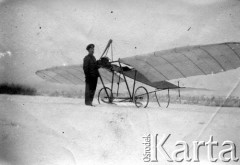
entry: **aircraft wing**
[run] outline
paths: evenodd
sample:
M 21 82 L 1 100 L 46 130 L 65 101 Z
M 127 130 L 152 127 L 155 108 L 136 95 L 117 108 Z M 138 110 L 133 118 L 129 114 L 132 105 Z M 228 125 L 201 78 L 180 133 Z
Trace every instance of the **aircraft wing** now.
M 71 65 L 69 66 L 62 66 L 49 68 L 42 70 L 37 71 L 36 74 L 37 75 L 43 79 L 49 81 L 49 82 L 65 84 L 71 84 L 78 85 L 85 84 L 85 77 L 83 69 L 83 65 Z M 104 83 L 111 83 L 112 79 L 112 73 L 103 68 L 100 68 L 99 71 L 103 79 Z M 115 73 L 114 82 L 115 83 L 117 83 L 119 80 L 119 75 L 118 77 Z M 120 78 L 120 82 L 122 82 L 124 80 Z M 97 83 L 101 83 L 100 79 Z
M 136 81 L 140 82 L 144 84 L 148 85 L 157 89 L 172 89 L 179 88 L 179 87 L 167 81 L 162 81 L 152 82 L 147 79 L 149 78 L 146 78 L 146 76 L 136 70 L 132 69 L 129 69 L 125 71 L 124 70 L 122 71 L 120 67 L 116 65 L 112 64 L 113 70 L 117 72 L 121 73 L 130 78 L 134 80 L 135 77 Z M 136 78 L 135 75 L 135 70 L 136 72 Z
M 130 57 L 120 59 L 120 62 L 128 65 L 134 68 L 150 82 L 155 83 L 167 80 L 190 77 L 191 76 L 213 74 L 233 69 L 240 67 L 240 43 L 234 42 L 229 43 L 225 43 L 205 45 L 200 45 L 183 47 L 161 51 L 157 51 L 152 53 Z

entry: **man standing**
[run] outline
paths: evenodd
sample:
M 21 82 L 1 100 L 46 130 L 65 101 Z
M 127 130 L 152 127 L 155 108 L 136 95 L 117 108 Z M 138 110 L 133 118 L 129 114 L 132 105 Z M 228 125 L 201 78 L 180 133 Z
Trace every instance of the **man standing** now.
M 85 85 L 86 83 L 85 90 L 85 104 L 89 106 L 93 106 L 92 103 L 95 93 L 98 79 L 99 75 L 97 62 L 96 59 L 93 54 L 94 54 L 94 44 L 89 44 L 86 48 L 88 51 L 89 52 L 88 55 L 85 56 L 83 63 L 83 68 L 85 75 Z

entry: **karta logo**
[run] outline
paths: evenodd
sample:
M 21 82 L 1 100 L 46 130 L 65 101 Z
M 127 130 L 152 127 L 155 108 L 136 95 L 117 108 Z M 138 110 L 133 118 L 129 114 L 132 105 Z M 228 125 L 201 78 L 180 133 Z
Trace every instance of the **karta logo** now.
M 218 142 L 213 140 L 213 136 L 210 136 L 209 140 L 207 142 L 201 141 L 193 141 L 192 144 L 192 157 L 190 157 L 190 150 L 189 145 L 187 142 L 183 141 L 177 141 L 175 144 L 176 149 L 170 153 L 168 149 L 167 151 L 164 145 L 170 137 L 171 135 L 172 134 L 164 135 L 159 139 L 158 138 L 158 134 L 153 135 L 149 134 L 147 136 L 143 137 L 144 141 L 142 144 L 144 144 L 144 148 L 143 159 L 144 162 L 158 162 L 159 159 L 164 159 L 169 162 L 181 162 L 185 161 L 190 162 L 200 162 L 199 157 L 199 148 L 201 147 L 205 147 L 206 149 L 208 160 L 211 162 L 216 162 L 219 160 L 223 162 L 228 162 L 232 161 L 236 162 L 240 159 L 236 156 L 237 152 L 236 150 L 236 146 L 232 141 L 228 140 L 227 140 L 222 143 L 222 145 L 225 149 L 221 150 L 218 154 L 218 158 L 213 156 L 214 146 L 219 148 L 219 144 Z M 158 157 L 160 153 L 161 157 Z

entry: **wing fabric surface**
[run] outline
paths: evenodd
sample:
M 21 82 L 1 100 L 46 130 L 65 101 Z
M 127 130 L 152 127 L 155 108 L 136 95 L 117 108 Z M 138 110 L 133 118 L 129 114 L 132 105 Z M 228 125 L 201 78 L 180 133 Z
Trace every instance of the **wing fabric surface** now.
M 73 65 L 69 66 L 63 66 L 50 68 L 42 70 L 36 72 L 37 75 L 43 79 L 54 83 L 68 84 L 72 84 L 77 85 L 85 84 L 85 77 L 82 65 Z M 112 79 L 112 73 L 106 70 L 101 68 L 99 71 L 103 79 L 104 83 L 111 83 Z M 119 75 L 118 77 L 115 73 L 114 79 L 114 83 L 118 82 L 119 79 Z M 124 81 L 120 78 L 120 82 Z M 100 79 L 97 83 L 101 83 Z
M 134 80 L 135 77 L 137 81 L 150 86 L 158 89 L 174 89 L 179 87 L 169 82 L 165 81 L 152 82 L 148 80 L 145 76 L 136 70 L 129 70 L 130 71 L 123 71 L 122 73 L 126 76 Z M 116 65 L 111 65 L 113 66 L 113 70 L 117 72 L 121 72 L 121 71 L 120 67 Z M 136 78 L 135 76 L 135 72 L 136 71 Z
M 161 51 L 159 51 L 147 54 L 124 58 L 120 59 L 120 62 L 132 66 L 148 80 L 152 83 L 168 80 L 188 77 L 193 76 L 202 75 L 213 74 L 233 69 L 240 67 L 240 43 L 233 42 L 231 43 L 224 43 L 218 44 L 202 45 L 183 47 Z
M 142 83 L 153 87 L 159 89 L 172 89 L 177 88 L 179 87 L 169 82 L 165 81 L 157 81 L 153 82 L 149 81 L 146 77 L 139 72 L 137 72 L 136 77 L 136 81 L 138 81 Z M 132 71 L 127 71 L 123 72 L 123 74 L 130 78 L 134 79 L 135 74 L 134 71 L 135 70 L 130 70 Z

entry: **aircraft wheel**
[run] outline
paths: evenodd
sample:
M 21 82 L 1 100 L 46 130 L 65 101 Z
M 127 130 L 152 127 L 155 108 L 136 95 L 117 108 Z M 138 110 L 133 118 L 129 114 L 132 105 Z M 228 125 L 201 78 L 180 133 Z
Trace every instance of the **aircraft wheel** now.
M 141 107 L 146 108 L 149 102 L 149 96 L 148 92 L 146 88 L 142 86 L 138 87 L 135 91 L 133 99 L 134 97 L 134 100 L 133 100 L 135 104 L 138 108 Z
M 155 94 L 157 101 L 159 106 L 164 108 L 168 108 L 168 107 L 170 103 L 170 99 L 169 88 L 167 94 L 162 96 L 163 97 L 165 97 L 164 102 L 163 100 L 160 104 L 160 100 L 159 102 L 158 97 L 156 93 Z
M 98 94 L 98 103 L 101 104 L 108 103 L 112 103 L 112 99 L 113 101 L 112 97 L 112 93 L 110 88 L 106 87 L 105 88 L 101 88 Z

